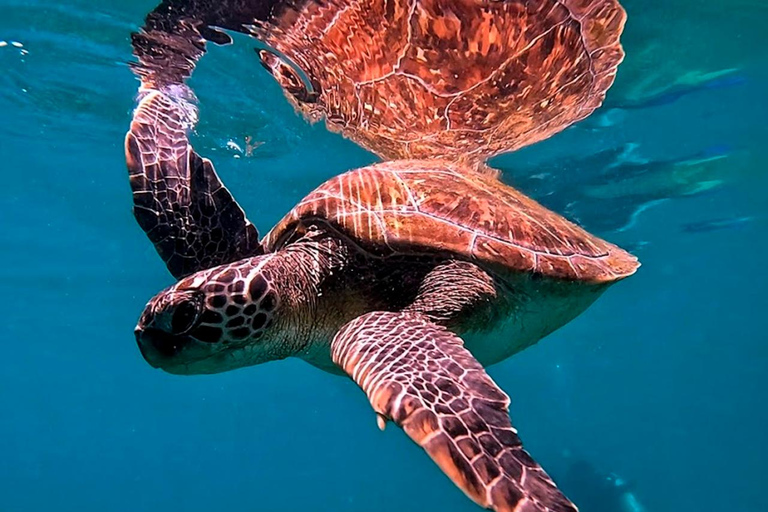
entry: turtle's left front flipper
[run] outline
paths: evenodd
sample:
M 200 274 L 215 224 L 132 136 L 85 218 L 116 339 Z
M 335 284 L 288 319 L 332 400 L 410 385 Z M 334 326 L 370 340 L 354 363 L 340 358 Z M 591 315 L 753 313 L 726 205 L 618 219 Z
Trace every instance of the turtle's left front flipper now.
M 136 109 L 125 143 L 126 158 L 134 200 L 134 215 L 173 275 L 180 278 L 197 271 L 256 255 L 261 252 L 256 228 L 247 219 L 243 211 L 218 177 L 210 160 L 200 157 L 189 143 L 187 133 L 194 121 L 194 108 L 182 97 L 174 97 L 174 93 L 182 93 L 183 85 L 146 92 Z
M 185 82 L 192 74 L 198 61 L 205 54 L 207 41 L 226 43 L 231 41 L 229 35 L 213 27 L 240 27 L 245 20 L 253 20 L 259 9 L 248 2 L 196 0 L 182 2 L 164 1 L 147 16 L 144 28 L 132 34 L 133 49 L 138 61 L 132 65 L 133 72 L 141 79 L 141 98 L 125 140 L 125 150 L 134 202 L 134 215 L 173 275 L 180 278 L 200 270 L 231 262 L 261 253 L 257 231 L 218 177 L 210 160 L 201 157 L 189 143 L 188 132 L 196 123 L 196 110 L 192 102 L 193 94 Z
M 383 420 L 392 420 L 425 450 L 454 483 L 479 505 L 500 512 L 575 512 L 576 508 L 556 487 L 552 480 L 524 449 L 508 416 L 509 398 L 491 379 L 480 364 L 463 345 L 462 339 L 418 313 L 372 312 L 357 318 L 343 327 L 332 341 L 333 361 L 343 368 L 365 391 L 383 427 Z

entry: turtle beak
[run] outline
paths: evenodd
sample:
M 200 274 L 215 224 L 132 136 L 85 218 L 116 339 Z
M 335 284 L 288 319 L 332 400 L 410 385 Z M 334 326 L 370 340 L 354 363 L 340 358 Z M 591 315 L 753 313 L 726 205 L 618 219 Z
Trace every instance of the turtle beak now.
M 212 347 L 208 344 L 203 344 L 187 334 L 173 334 L 157 327 L 151 323 L 145 326 L 140 322 L 134 330 L 135 338 L 139 349 L 146 362 L 154 368 L 176 375 L 186 375 L 200 373 L 209 373 L 202 370 L 198 363 L 210 358 Z
M 195 340 L 185 333 L 173 333 L 173 311 L 168 308 L 175 305 L 171 300 L 181 295 L 167 292 L 158 293 L 146 306 L 134 330 L 135 338 L 139 349 L 144 359 L 153 367 L 172 373 L 176 373 L 181 370 L 189 355 L 189 348 L 195 344 Z
M 181 351 L 191 340 L 186 336 L 178 336 L 170 334 L 162 330 L 150 327 L 145 329 L 137 326 L 135 333 L 136 340 L 140 351 L 145 360 L 154 368 L 166 368 Z

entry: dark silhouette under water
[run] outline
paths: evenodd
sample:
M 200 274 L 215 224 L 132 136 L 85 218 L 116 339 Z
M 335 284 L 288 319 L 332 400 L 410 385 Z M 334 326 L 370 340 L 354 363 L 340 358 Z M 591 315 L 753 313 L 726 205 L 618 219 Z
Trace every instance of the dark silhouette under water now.
M 738 229 L 750 223 L 756 219 L 750 216 L 738 216 L 736 217 L 729 217 L 712 219 L 684 224 L 682 230 L 687 233 L 705 233 L 715 231 L 734 229 Z
M 649 160 L 639 157 L 636 153 L 637 145 L 626 144 L 619 147 L 607 149 L 585 157 L 559 159 L 554 163 L 519 169 L 505 168 L 504 175 L 517 186 L 549 208 L 561 213 L 596 233 L 607 233 L 627 230 L 632 227 L 641 213 L 661 202 L 671 199 L 696 196 L 718 188 L 724 184 L 728 169 L 723 164 L 731 153 L 728 146 L 714 146 L 686 156 L 671 159 Z
M 566 457 L 567 465 L 561 474 L 555 473 L 555 477 L 558 484 L 573 500 L 582 512 L 649 512 L 640 502 L 633 485 L 614 473 L 608 473 L 600 471 L 591 463 L 583 459 Z
M 747 79 L 745 75 L 734 73 L 730 73 L 711 77 L 704 76 L 699 80 L 693 81 L 689 83 L 673 84 L 667 88 L 644 97 L 632 100 L 630 99 L 620 99 L 615 102 L 606 102 L 605 107 L 611 109 L 635 110 L 663 106 L 671 104 L 686 96 L 699 92 L 733 87 L 743 85 L 747 83 Z

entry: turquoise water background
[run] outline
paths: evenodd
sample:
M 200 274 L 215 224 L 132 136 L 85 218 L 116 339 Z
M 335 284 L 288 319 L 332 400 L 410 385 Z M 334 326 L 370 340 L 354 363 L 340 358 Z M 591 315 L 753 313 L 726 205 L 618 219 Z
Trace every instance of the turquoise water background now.
M 122 146 L 138 83 L 130 71 L 130 32 L 139 27 L 154 1 L 0 1 L 0 99 L 0 158 L 3 188 L 0 197 L 0 294 L 3 314 L 0 329 L 0 511 L 365 511 L 471 511 L 476 509 L 396 427 L 380 433 L 365 395 L 352 383 L 293 360 L 212 376 L 176 377 L 152 369 L 141 358 L 131 331 L 146 301 L 172 280 L 134 220 Z M 490 369 L 491 376 L 512 396 L 512 418 L 531 453 L 558 479 L 568 454 L 627 479 L 649 512 L 717 510 L 756 512 L 768 510 L 768 410 L 764 394 L 768 386 L 768 295 L 767 49 L 764 27 L 768 6 L 763 0 L 723 2 L 626 0 L 629 20 L 623 41 L 628 56 L 607 99 L 615 105 L 653 96 L 647 83 L 670 84 L 691 73 L 737 68 L 738 83 L 701 89 L 659 106 L 600 111 L 585 122 L 543 143 L 497 159 L 509 182 L 544 165 L 574 187 L 581 179 L 562 163 L 631 141 L 651 160 L 679 158 L 710 148 L 729 153 L 716 170 L 721 183 L 704 193 L 652 204 L 624 231 L 599 234 L 634 249 L 644 265 L 637 275 L 616 286 L 581 317 L 532 348 Z M 259 65 L 248 41 L 240 36 L 234 46 L 210 48 L 191 81 L 199 97 L 201 119 L 195 138 L 197 150 L 213 159 L 222 178 L 263 234 L 301 197 L 330 176 L 375 161 L 374 157 L 319 125 L 309 126 L 293 112 L 275 83 Z M 246 135 L 263 143 L 251 157 L 242 156 L 229 141 L 243 147 Z M 720 230 L 685 230 L 687 224 L 726 219 Z

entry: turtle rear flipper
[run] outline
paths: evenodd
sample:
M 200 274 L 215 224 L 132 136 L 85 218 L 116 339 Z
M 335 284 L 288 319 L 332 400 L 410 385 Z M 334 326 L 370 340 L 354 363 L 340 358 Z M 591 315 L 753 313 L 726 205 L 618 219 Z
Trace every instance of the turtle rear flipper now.
M 125 143 L 126 158 L 134 200 L 134 215 L 173 275 L 179 278 L 201 270 L 262 253 L 257 230 L 247 219 L 243 211 L 219 179 L 210 160 L 200 157 L 190 145 L 187 137 L 189 110 L 182 102 L 161 91 L 152 90 L 143 98 L 135 112 Z
M 477 360 L 464 348 L 462 339 L 418 313 L 373 312 L 359 317 L 343 327 L 332 341 L 333 361 L 343 368 L 365 391 L 379 419 L 379 425 L 383 428 L 385 420 L 392 420 L 423 448 L 454 483 L 479 505 L 500 512 L 576 512 L 576 508 L 558 489 L 546 473 L 525 451 L 508 416 L 509 397 L 491 380 Z

